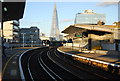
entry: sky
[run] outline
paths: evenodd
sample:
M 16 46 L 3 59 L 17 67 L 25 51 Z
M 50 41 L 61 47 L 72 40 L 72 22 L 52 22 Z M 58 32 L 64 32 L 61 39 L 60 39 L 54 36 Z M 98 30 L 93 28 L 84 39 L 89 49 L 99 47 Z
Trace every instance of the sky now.
M 48 2 L 50 1 L 44 2 L 40 1 L 36 2 L 38 1 L 35 2 L 27 0 L 26 4 L 23 18 L 20 21 L 20 28 L 28 28 L 32 26 L 37 26 L 40 30 L 40 32 L 42 32 L 46 34 L 46 36 L 50 36 L 51 27 L 52 23 L 52 17 L 53 13 L 54 5 L 56 3 L 57 7 L 58 19 L 59 24 L 59 28 L 60 32 L 66 28 L 64 27 L 70 26 L 68 25 L 74 24 L 75 15 L 78 13 L 81 13 L 85 11 L 83 10 L 87 10 L 90 9 L 95 11 L 93 12 L 104 14 L 106 14 L 106 24 L 110 24 L 110 25 L 114 22 L 118 21 L 118 6 L 116 2 L 93 2 L 95 1 L 87 2 L 89 1 L 81 2 L 62 2 L 62 1 L 60 2 Z

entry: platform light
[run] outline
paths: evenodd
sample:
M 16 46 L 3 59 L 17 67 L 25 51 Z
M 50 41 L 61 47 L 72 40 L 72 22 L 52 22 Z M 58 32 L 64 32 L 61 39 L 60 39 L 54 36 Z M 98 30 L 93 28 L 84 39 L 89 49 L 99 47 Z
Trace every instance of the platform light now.
M 4 2 L 4 0 L 0 0 L 0 2 Z
M 4 11 L 7 12 L 7 8 L 5 7 L 4 6 Z

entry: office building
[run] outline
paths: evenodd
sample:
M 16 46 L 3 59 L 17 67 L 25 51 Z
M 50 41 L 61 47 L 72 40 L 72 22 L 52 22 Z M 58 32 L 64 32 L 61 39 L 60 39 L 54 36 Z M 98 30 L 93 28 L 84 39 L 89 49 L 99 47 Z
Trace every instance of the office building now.
M 19 24 L 19 20 L 15 20 L 11 21 L 7 21 L 3 23 L 3 34 L 5 42 L 16 43 L 20 42 L 19 41 L 19 30 L 20 32 Z
M 75 19 L 75 24 L 90 24 L 95 25 L 100 21 L 104 23 L 106 23 L 106 15 L 104 14 L 100 14 L 96 13 L 92 10 L 85 10 L 85 12 L 83 13 L 77 13 Z
M 40 38 L 39 31 L 38 27 L 34 26 L 33 26 L 29 28 L 21 28 L 20 31 L 20 39 L 21 43 L 27 44 L 31 44 L 31 43 L 35 44 L 39 44 L 40 42 Z

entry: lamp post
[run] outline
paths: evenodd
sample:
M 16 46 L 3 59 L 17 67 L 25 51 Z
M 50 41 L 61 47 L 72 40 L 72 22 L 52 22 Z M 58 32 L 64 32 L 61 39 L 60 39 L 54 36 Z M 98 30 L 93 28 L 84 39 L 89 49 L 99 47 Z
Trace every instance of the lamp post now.
M 31 37 L 31 47 L 33 47 L 33 36 L 35 35 L 30 35 Z
M 25 33 L 21 33 L 23 38 L 23 48 L 24 46 L 24 40 L 25 36 L 24 38 Z

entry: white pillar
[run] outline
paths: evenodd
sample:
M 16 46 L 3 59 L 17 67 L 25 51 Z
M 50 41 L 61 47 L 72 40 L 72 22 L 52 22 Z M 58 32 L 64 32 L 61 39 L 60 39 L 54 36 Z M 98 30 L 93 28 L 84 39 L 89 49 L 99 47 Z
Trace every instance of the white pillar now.
M 2 77 L 2 43 L 1 32 L 2 32 L 1 29 L 1 21 L 0 24 L 0 81 Z

